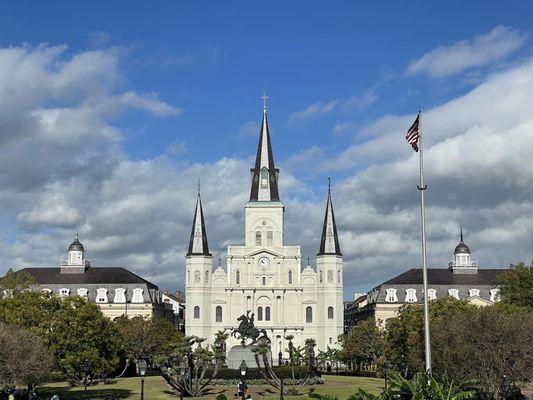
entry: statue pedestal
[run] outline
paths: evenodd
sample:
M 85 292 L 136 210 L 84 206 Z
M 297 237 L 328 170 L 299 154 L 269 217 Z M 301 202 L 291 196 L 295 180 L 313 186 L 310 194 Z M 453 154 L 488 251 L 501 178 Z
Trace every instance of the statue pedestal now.
M 226 360 L 229 369 L 239 369 L 240 366 L 243 360 L 245 361 L 248 368 L 258 368 L 255 359 L 254 354 L 251 349 L 251 346 L 246 346 L 238 345 L 232 347 L 229 351 Z M 272 365 L 272 356 L 270 350 L 267 355 L 270 365 Z M 262 358 L 264 357 L 261 354 L 259 357 L 260 366 L 264 367 Z

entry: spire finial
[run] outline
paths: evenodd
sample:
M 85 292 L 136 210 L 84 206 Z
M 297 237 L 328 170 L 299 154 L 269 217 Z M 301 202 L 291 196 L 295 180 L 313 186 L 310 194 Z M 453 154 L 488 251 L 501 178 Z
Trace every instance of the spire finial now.
M 331 192 L 331 179 L 332 178 L 328 177 L 328 194 L 332 193 Z
M 198 178 L 197 187 L 197 193 L 199 197 L 200 195 L 200 178 Z
M 218 260 L 219 262 L 218 266 L 221 267 L 221 258 L 220 256 Z
M 307 260 L 308 261 L 307 264 L 309 267 L 310 265 L 310 258 L 308 255 Z
M 78 236 L 79 231 L 78 230 L 78 226 L 76 226 L 75 233 L 75 240 L 78 241 L 79 239 L 79 234 Z
M 265 92 L 262 97 L 263 101 L 263 110 L 266 114 L 267 108 L 267 101 L 269 98 Z
M 460 242 L 463 243 L 463 234 L 462 225 L 460 228 Z

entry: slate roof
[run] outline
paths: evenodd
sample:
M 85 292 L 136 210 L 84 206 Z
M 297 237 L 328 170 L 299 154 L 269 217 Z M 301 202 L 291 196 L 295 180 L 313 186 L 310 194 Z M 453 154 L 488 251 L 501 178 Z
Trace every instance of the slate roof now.
M 195 210 L 190 239 L 187 256 L 192 255 L 205 255 L 209 256 L 211 255 L 209 251 L 207 235 L 206 231 L 202 205 L 200 192 L 200 188 L 198 186 L 197 202 Z M 195 235 L 199 232 L 201 235 L 201 245 L 195 245 Z
M 492 285 L 495 277 L 507 269 L 478 269 L 477 274 L 462 274 L 454 273 L 449 269 L 438 269 L 428 268 L 428 284 L 433 285 Z M 413 268 L 381 284 L 382 285 L 399 285 L 412 284 L 410 285 L 422 284 L 422 269 L 417 269 Z
M 256 158 L 255 167 L 251 171 L 253 175 L 250 197 L 250 201 L 259 201 L 260 177 L 261 170 L 264 166 L 267 168 L 269 175 L 269 185 L 270 195 L 268 201 L 280 201 L 278 187 L 277 174 L 279 170 L 275 168 L 267 117 L 266 110 L 264 110 L 263 115 Z M 266 141 L 266 146 L 262 146 L 264 141 Z
M 337 230 L 333 208 L 331 194 L 331 189 L 328 183 L 328 194 L 326 210 L 324 218 L 323 229 L 319 251 L 317 255 L 324 255 L 329 254 L 342 256 L 339 243 Z M 329 234 L 328 231 L 328 225 L 332 228 L 333 242 L 334 248 L 332 252 L 326 242 Z
M 61 273 L 61 268 L 48 268 L 38 267 L 36 268 L 25 268 L 19 271 L 19 273 L 24 271 L 34 276 L 38 284 L 146 284 L 148 288 L 157 289 L 156 285 L 144 279 L 132 272 L 122 267 L 90 267 L 83 273 Z

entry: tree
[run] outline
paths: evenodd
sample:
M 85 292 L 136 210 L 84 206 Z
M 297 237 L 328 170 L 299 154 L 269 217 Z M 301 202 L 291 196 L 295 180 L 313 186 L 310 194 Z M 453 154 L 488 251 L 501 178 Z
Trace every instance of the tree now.
M 185 393 L 191 396 L 202 396 L 208 391 L 208 387 L 217 374 L 221 363 L 215 359 L 215 354 L 208 349 L 201 346 L 205 339 L 192 336 L 180 337 L 176 343 L 171 344 L 169 353 L 156 357 L 154 363 L 160 370 L 160 374 L 170 386 L 179 392 L 183 389 Z M 181 375 L 180 367 L 183 362 L 187 368 L 187 372 L 185 376 Z M 211 364 L 214 358 L 214 363 L 211 369 Z
M 511 268 L 503 272 L 496 277 L 495 282 L 500 288 L 501 304 L 513 305 L 533 309 L 533 266 L 527 266 L 522 262 L 516 265 L 512 265 Z
M 4 291 L 13 292 L 19 292 L 25 289 L 28 289 L 32 285 L 36 283 L 35 279 L 32 275 L 25 271 L 19 272 L 15 272 L 11 267 L 2 278 L 0 276 L 0 297 L 2 297 Z
M 33 332 L 10 325 L 0 323 L 0 358 L 1 362 L 0 375 L 0 386 L 8 389 L 17 386 L 26 386 L 29 390 L 33 390 L 37 385 L 48 379 L 52 365 L 52 357 L 49 350 L 42 339 Z
M 391 362 L 392 368 L 406 376 L 408 376 L 424 369 L 424 348 L 423 325 L 423 309 L 421 305 L 407 305 L 401 307 L 397 316 L 388 320 L 385 335 L 385 342 L 384 357 Z M 444 297 L 430 302 L 430 327 L 434 323 L 441 320 L 445 320 L 455 313 L 461 313 L 477 308 L 466 301 L 457 300 L 451 297 Z
M 484 307 L 470 310 L 463 313 L 457 313 L 435 323 L 432 329 L 432 342 L 434 366 L 433 371 L 435 376 L 441 381 L 446 383 L 471 381 L 478 390 L 480 399 L 490 399 L 502 397 L 502 380 L 504 375 L 510 385 L 529 380 L 533 369 L 533 311 L 507 312 L 494 307 Z
M 138 316 L 130 319 L 126 317 L 120 317 L 115 322 L 120 337 L 121 347 L 127 359 L 136 362 L 141 358 L 150 360 L 169 351 L 170 344 L 178 339 L 181 334 L 168 320 L 162 319 L 149 319 Z
M 78 384 L 83 377 L 86 364 L 89 368 L 91 377 L 102 377 L 114 370 L 118 362 L 119 336 L 117 329 L 110 320 L 103 315 L 97 305 L 77 296 L 64 298 L 36 292 L 19 292 L 0 300 L 0 320 L 12 324 L 29 329 L 43 338 L 45 343 L 51 349 L 55 364 L 70 378 L 71 383 Z
M 384 346 L 384 341 L 383 332 L 377 327 L 374 319 L 367 319 L 354 326 L 345 334 L 340 337 L 342 348 L 339 355 L 342 361 L 346 363 L 354 363 L 359 366 L 371 364 L 375 364 L 382 355 Z

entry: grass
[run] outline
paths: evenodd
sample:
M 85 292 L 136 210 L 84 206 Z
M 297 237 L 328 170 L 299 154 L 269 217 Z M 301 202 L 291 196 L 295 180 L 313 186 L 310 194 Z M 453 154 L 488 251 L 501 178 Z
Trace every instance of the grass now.
M 138 400 L 140 396 L 140 378 L 124 378 L 118 379 L 113 383 L 106 385 L 102 384 L 89 387 L 85 394 L 83 386 L 72 388 L 64 383 L 51 383 L 39 388 L 37 392 L 40 399 L 50 399 L 54 394 L 58 394 L 61 400 L 116 400 L 123 399 Z M 379 393 L 383 388 L 383 380 L 375 378 L 336 376 L 325 376 L 326 384 L 303 388 L 305 395 L 297 396 L 286 396 L 286 400 L 309 399 L 307 395 L 312 391 L 333 396 L 343 399 L 356 392 L 358 388 L 362 388 L 372 393 Z M 163 379 L 158 376 L 147 376 L 145 380 L 145 400 L 166 400 L 179 398 L 179 394 L 170 389 Z M 251 386 L 248 391 L 254 400 L 277 400 L 280 396 L 269 386 Z M 233 399 L 233 395 L 236 388 L 220 387 L 214 387 L 209 395 L 200 399 L 205 400 L 212 400 L 220 393 L 225 393 L 229 400 Z

